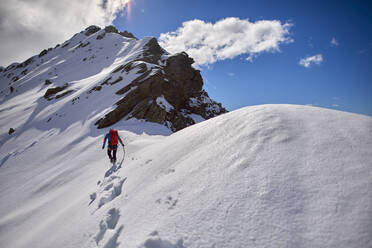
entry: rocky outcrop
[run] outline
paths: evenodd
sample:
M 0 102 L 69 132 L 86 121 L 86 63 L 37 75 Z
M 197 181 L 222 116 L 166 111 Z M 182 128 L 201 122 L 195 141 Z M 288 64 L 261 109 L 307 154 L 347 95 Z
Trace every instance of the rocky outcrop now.
M 83 33 L 87 36 L 89 36 L 101 30 L 101 28 L 97 26 L 93 25 L 85 29 L 85 33 Z
M 111 26 L 106 26 L 104 29 L 106 33 L 118 33 L 118 31 L 114 26 L 110 25 Z
M 115 93 L 123 96 L 116 104 L 116 108 L 97 121 L 96 125 L 100 128 L 108 127 L 123 119 L 136 118 L 165 125 L 175 132 L 196 123 L 195 116 L 198 116 L 203 119 L 208 119 L 223 113 L 228 112 L 221 105 L 212 100 L 204 90 L 202 90 L 203 82 L 200 72 L 192 67 L 194 60 L 185 53 L 181 53 L 171 56 L 163 49 L 159 45 L 156 39 L 152 38 L 146 45 L 142 56 L 136 60 L 120 66 L 115 69 L 112 73 L 112 77 L 117 77 L 117 74 L 124 75 L 132 70 L 137 70 L 139 76 L 128 85 L 127 85 Z M 106 85 L 111 79 L 111 77 L 106 80 Z M 154 64 L 151 68 L 147 63 Z
M 39 57 L 41 57 L 45 56 L 48 52 L 52 50 L 54 48 L 47 48 L 49 49 L 44 49 L 41 53 L 40 51 Z
M 47 54 L 48 51 L 45 49 L 41 52 L 40 51 L 39 57 L 41 57 Z
M 141 60 L 149 63 L 158 64 L 158 63 L 160 59 L 163 54 L 166 54 L 166 51 L 162 48 L 161 48 L 156 39 L 157 38 L 153 38 L 145 45 L 145 49 L 144 52 L 141 57 Z
M 16 68 L 26 67 L 27 66 L 33 62 L 33 58 L 32 57 L 23 62 L 19 64 L 18 64 Z
M 107 26 L 104 28 L 104 32 L 100 34 L 97 36 L 97 40 L 99 40 L 103 39 L 107 32 L 108 33 L 114 33 L 122 35 L 124 37 L 128 38 L 132 38 L 137 39 L 133 34 L 127 31 L 125 31 L 119 32 L 114 26 L 110 25 L 111 26 Z
M 124 37 L 128 38 L 132 38 L 137 39 L 133 34 L 127 31 L 123 31 L 118 33 Z
M 44 98 L 48 100 L 57 99 L 67 95 L 73 92 L 73 90 L 69 90 L 65 91 L 64 90 L 68 88 L 69 85 L 68 84 L 64 84 L 63 86 L 56 87 L 47 89 L 47 90 L 44 95 Z M 60 92 L 63 92 L 57 95 L 56 94 Z

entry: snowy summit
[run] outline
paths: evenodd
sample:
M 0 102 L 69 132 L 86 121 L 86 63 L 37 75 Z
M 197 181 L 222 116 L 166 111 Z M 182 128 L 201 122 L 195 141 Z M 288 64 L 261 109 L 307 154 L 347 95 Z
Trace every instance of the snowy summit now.
M 172 131 L 176 131 L 202 120 L 208 119 L 227 111 L 218 103 L 214 102 L 202 88 L 203 82 L 200 72 L 191 66 L 194 61 L 186 53 L 170 54 L 160 47 L 156 39 L 152 37 L 146 37 L 140 40 L 127 31 L 119 32 L 114 26 L 109 26 L 103 29 L 92 25 L 57 47 L 44 50 L 38 55 L 34 56 L 19 64 L 14 63 L 4 69 L 0 69 L 0 83 L 2 87 L 0 93 L 0 101 L 10 105 L 14 102 L 18 104 L 20 98 L 29 104 L 39 106 L 35 111 L 43 114 L 36 121 L 46 123 L 53 127 L 57 115 L 68 115 L 73 119 L 69 124 L 81 118 L 81 113 L 94 114 L 88 118 L 100 128 L 108 127 L 118 122 L 134 118 L 162 124 Z M 13 128 L 18 128 L 23 122 L 17 122 Z M 166 106 L 158 101 L 162 98 Z M 31 95 L 26 98 L 24 94 Z
M 0 125 L 0 247 L 23 248 L 76 247 L 133 248 L 254 247 L 330 247 L 347 248 L 372 247 L 372 117 L 308 106 L 292 105 L 263 105 L 242 108 L 228 113 L 203 90 L 200 72 L 192 67 L 193 60 L 186 53 L 170 54 L 160 47 L 154 38 L 137 39 L 128 32 L 119 32 L 111 27 L 103 29 L 92 26 L 55 48 L 46 50 L 24 62 L 1 68 Z M 105 150 L 101 149 L 104 136 L 111 127 L 118 129 L 126 150 L 118 150 L 118 162 L 113 165 L 109 163 Z

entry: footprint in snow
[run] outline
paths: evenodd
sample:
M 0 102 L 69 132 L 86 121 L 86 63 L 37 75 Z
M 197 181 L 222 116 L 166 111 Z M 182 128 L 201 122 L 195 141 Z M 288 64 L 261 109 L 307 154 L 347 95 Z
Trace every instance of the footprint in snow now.
M 178 201 L 178 199 L 173 199 L 173 197 L 172 196 L 168 196 L 164 201 L 164 204 L 168 205 L 168 209 L 172 209 L 177 205 Z M 162 199 L 160 198 L 155 201 L 155 202 L 159 204 L 163 203 L 162 202 Z
M 120 217 L 120 213 L 118 209 L 117 208 L 113 208 L 109 210 L 105 218 L 106 219 L 101 220 L 100 224 L 99 225 L 99 230 L 97 234 L 94 239 L 95 239 L 96 244 L 99 245 L 99 244 L 104 237 L 106 233 L 107 230 L 114 230 L 117 224 Z
M 120 211 L 116 208 L 111 208 L 107 213 L 104 219 L 101 220 L 99 224 L 99 230 L 96 235 L 92 237 L 91 242 L 94 242 L 97 246 L 105 248 L 115 248 L 119 247 L 119 243 L 117 241 L 124 227 L 122 224 L 119 228 L 116 228 L 118 221 L 120 217 Z M 121 195 L 123 185 L 127 178 L 122 178 L 116 175 L 111 175 L 116 171 L 121 168 L 121 163 L 118 167 L 114 165 L 106 172 L 103 181 L 97 181 L 98 191 L 90 194 L 90 205 L 97 199 L 99 199 L 98 203 L 98 207 L 96 210 L 115 199 L 117 196 Z
M 118 248 L 120 244 L 120 243 L 117 242 L 118 238 L 120 235 L 124 227 L 124 225 L 121 225 L 115 232 L 113 236 L 107 241 L 103 247 L 104 248 Z
M 98 204 L 98 208 L 102 207 L 102 206 L 111 201 L 121 194 L 122 192 L 122 188 L 124 181 L 125 183 L 126 178 L 122 179 L 119 177 L 114 177 L 111 182 L 109 182 L 105 185 L 101 185 L 103 186 L 103 190 L 104 191 L 100 192 L 100 199 Z
M 98 198 L 99 200 L 98 205 L 98 209 L 100 208 L 107 203 L 113 200 L 122 193 L 122 187 L 127 178 L 122 179 L 121 177 L 117 176 L 110 176 L 109 178 L 105 178 L 102 183 L 100 180 L 97 184 L 99 187 L 98 191 L 90 194 L 90 200 L 89 205 L 90 205 Z

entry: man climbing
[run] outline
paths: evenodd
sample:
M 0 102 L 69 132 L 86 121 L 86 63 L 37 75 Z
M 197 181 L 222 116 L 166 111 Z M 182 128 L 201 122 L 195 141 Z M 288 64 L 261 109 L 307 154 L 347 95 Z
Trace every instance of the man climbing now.
M 112 164 L 116 162 L 116 156 L 118 144 L 118 142 L 119 140 L 124 149 L 124 145 L 119 135 L 117 130 L 111 128 L 109 132 L 109 133 L 106 134 L 104 139 L 102 149 L 104 149 L 105 148 L 106 140 L 108 140 L 108 146 L 107 153 Z M 111 151 L 113 151 L 113 156 L 111 155 Z

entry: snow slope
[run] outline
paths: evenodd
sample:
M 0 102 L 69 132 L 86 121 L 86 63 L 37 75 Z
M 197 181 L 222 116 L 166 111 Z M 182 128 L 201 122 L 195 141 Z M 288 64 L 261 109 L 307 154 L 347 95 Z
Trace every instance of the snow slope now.
M 105 30 L 101 30 L 87 37 L 83 31 L 75 35 L 61 45 L 50 50 L 42 57 L 36 56 L 32 57 L 29 64 L 20 67 L 9 65 L 7 71 L 0 72 L 0 102 L 1 106 L 0 111 L 2 120 L 0 128 L 1 138 L 5 139 L 10 126 L 16 130 L 26 130 L 30 127 L 35 127 L 46 130 L 56 127 L 64 129 L 76 122 L 82 121 L 89 125 L 101 118 L 106 113 L 115 108 L 115 103 L 123 97 L 114 93 L 137 78 L 138 67 L 125 74 L 120 84 L 109 85 L 100 85 L 111 76 L 111 72 L 118 66 L 141 57 L 146 45 L 153 37 L 146 37 L 141 40 L 126 37 L 113 33 L 106 33 L 103 39 L 97 40 L 97 36 L 104 34 Z M 47 100 L 43 97 L 47 89 L 53 87 L 61 87 L 68 84 L 68 88 L 62 92 L 72 89 L 72 93 L 58 99 Z M 102 92 L 98 92 L 91 89 L 98 86 L 102 86 Z M 118 75 L 114 76 L 113 81 L 117 80 Z M 45 80 L 49 80 L 51 84 L 47 85 Z M 14 87 L 11 93 L 10 87 Z M 27 73 L 22 73 L 23 69 Z M 15 81 L 14 77 L 19 78 Z
M 372 247 L 372 117 L 306 106 L 286 105 L 263 105 L 240 109 L 197 124 L 170 135 L 149 135 L 139 130 L 156 130 L 152 133 L 163 134 L 167 131 L 163 126 L 147 123 L 123 123 L 118 127 L 126 145 L 126 156 L 114 167 L 110 168 L 105 152 L 100 149 L 105 130 L 95 130 L 83 118 L 66 126 L 60 121 L 52 128 L 29 127 L 25 132 L 9 137 L 1 136 L 0 159 L 0 247 L 144 247 L 148 248 L 201 247 Z M 7 113 L 10 118 L 16 112 L 15 108 L 0 113 L 2 117 Z M 5 125 L 7 118 L 1 118 L 1 126 Z M 119 150 L 119 158 L 124 154 Z

